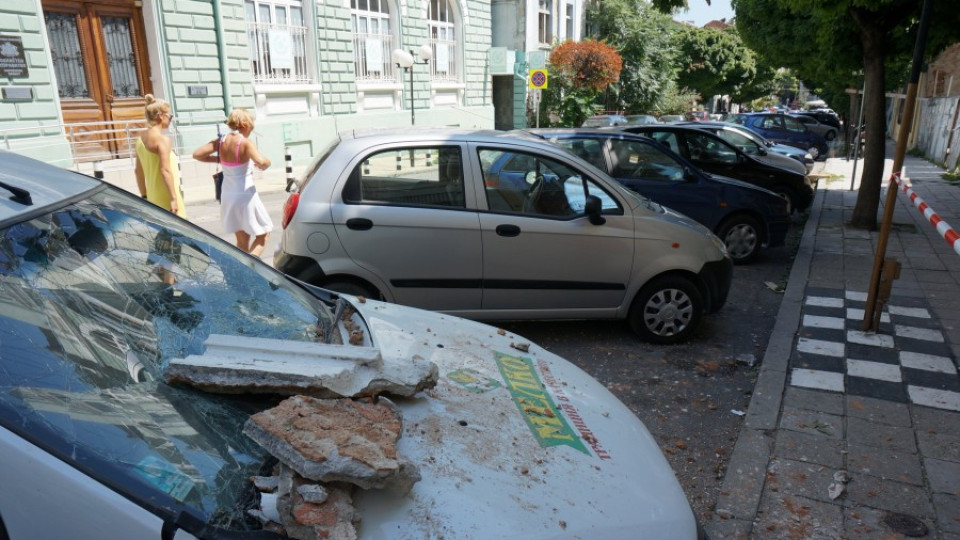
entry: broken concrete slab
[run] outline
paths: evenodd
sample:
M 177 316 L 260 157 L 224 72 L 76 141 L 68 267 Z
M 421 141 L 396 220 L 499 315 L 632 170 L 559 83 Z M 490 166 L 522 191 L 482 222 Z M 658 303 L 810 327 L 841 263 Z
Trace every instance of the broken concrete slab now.
M 305 478 L 326 482 L 347 482 L 365 489 L 389 489 L 406 493 L 420 477 L 417 467 L 398 456 L 396 443 L 402 434 L 402 418 L 396 407 L 383 404 L 374 404 L 346 399 L 331 400 L 317 399 L 306 396 L 297 396 L 281 402 L 278 406 L 251 416 L 243 428 L 245 433 L 283 463 Z
M 383 361 L 378 348 L 238 336 L 212 335 L 206 340 L 204 354 L 171 360 L 164 373 L 165 380 L 171 384 L 184 384 L 206 391 L 218 393 L 275 393 L 285 395 L 305 394 L 320 397 L 355 397 L 374 396 L 384 393 L 409 397 L 422 390 L 434 387 L 439 379 L 436 364 L 417 357 L 400 361 Z

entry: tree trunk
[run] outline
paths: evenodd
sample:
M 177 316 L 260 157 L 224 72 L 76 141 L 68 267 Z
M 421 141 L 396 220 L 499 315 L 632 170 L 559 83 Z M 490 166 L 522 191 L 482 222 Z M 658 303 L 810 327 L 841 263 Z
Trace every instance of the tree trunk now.
M 886 120 L 885 75 L 884 61 L 885 57 L 885 32 L 871 21 L 854 16 L 859 26 L 863 52 L 865 86 L 862 121 L 866 121 L 866 138 L 864 152 L 864 165 L 857 199 L 850 225 L 856 228 L 871 230 L 876 230 L 880 195 L 885 156 Z

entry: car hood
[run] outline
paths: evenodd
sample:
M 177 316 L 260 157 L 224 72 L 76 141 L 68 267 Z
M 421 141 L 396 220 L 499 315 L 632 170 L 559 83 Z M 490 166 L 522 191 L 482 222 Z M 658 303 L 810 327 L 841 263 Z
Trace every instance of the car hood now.
M 358 491 L 354 501 L 362 516 L 361 537 L 369 539 L 434 538 L 608 538 L 678 539 L 696 537 L 696 522 L 683 492 L 655 440 L 636 416 L 601 384 L 574 365 L 519 336 L 480 323 L 387 303 L 354 300 L 384 358 L 410 359 L 419 357 L 434 362 L 439 368 L 438 386 L 409 399 L 393 399 L 403 411 L 404 433 L 397 446 L 401 454 L 418 465 L 422 478 L 405 498 L 382 491 Z
M 769 152 L 765 155 L 751 155 L 750 158 L 758 162 L 768 166 L 787 170 L 805 176 L 807 172 L 805 166 L 795 159 L 774 151 L 775 152 Z
M 711 180 L 722 184 L 734 186 L 741 189 L 746 189 L 761 194 L 766 194 L 778 198 L 780 197 L 773 192 L 759 186 L 736 179 L 711 173 L 703 172 Z

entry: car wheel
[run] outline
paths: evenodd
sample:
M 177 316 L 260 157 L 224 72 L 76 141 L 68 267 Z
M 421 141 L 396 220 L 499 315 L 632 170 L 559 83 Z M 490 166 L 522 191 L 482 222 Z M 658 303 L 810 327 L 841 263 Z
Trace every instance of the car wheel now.
M 380 294 L 376 291 L 358 282 L 346 280 L 332 280 L 321 285 L 321 287 L 332 291 L 376 300 L 380 298 Z
M 724 243 L 734 263 L 739 264 L 747 263 L 757 257 L 762 245 L 761 229 L 758 220 L 748 215 L 741 214 L 733 216 L 724 221 L 717 230 L 717 235 Z
M 833 141 L 836 137 L 837 133 L 833 130 L 828 130 L 830 131 L 827 131 L 824 137 L 827 141 Z
M 808 153 L 812 156 L 814 160 L 818 159 L 818 158 L 820 154 L 820 149 L 815 145 L 811 145 L 807 150 Z
M 768 189 L 787 201 L 787 209 L 788 215 L 793 213 L 793 211 L 796 207 L 794 200 L 794 193 L 792 189 L 781 185 L 777 185 L 769 188 Z
M 682 342 L 689 338 L 700 322 L 703 314 L 703 301 L 700 291 L 689 279 L 679 276 L 664 276 L 653 280 L 644 286 L 634 299 L 628 317 L 629 323 L 634 332 L 644 341 L 660 344 L 672 344 Z

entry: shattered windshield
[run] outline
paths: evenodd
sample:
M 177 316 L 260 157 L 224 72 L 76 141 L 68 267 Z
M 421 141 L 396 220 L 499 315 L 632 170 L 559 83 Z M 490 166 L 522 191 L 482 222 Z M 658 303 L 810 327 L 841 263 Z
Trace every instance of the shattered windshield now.
M 161 374 L 170 359 L 203 354 L 206 337 L 217 334 L 319 342 L 333 319 L 331 304 L 317 299 L 251 257 L 153 207 L 116 191 L 102 190 L 91 197 L 0 231 L 0 423 L 149 508 L 185 508 L 211 525 L 236 529 L 257 528 L 245 516 L 243 497 L 250 495 L 246 480 L 263 466 L 266 457 L 262 449 L 241 433 L 245 419 L 264 405 L 245 398 L 227 398 L 163 384 Z

